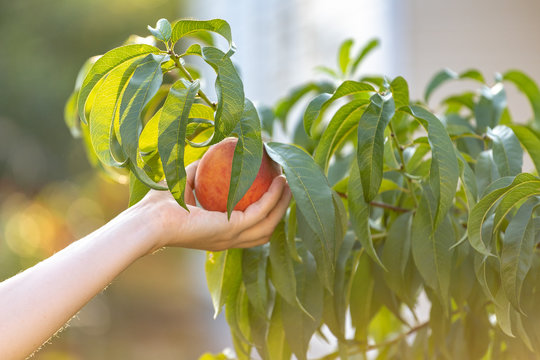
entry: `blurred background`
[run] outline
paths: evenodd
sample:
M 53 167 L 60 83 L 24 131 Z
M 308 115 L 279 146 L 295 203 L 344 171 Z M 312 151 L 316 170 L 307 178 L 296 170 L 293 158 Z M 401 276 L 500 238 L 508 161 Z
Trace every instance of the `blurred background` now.
M 131 34 L 147 36 L 146 26 L 163 17 L 173 20 L 180 17 L 223 18 L 230 22 L 238 50 L 233 59 L 240 67 L 248 97 L 257 102 L 272 105 L 292 88 L 318 75 L 313 70 L 316 65 L 335 66 L 337 46 L 346 38 L 353 38 L 359 47 L 371 38 L 380 38 L 382 45 L 363 65 L 363 74 L 402 75 L 408 80 L 413 98 L 421 97 L 426 84 L 434 73 L 445 66 L 459 72 L 472 67 L 478 68 L 490 79 L 495 72 L 518 68 L 540 81 L 540 43 L 536 39 L 540 26 L 536 18 L 540 11 L 540 2 L 533 0 L 508 1 L 504 0 L 457 0 L 452 2 L 424 0 L 196 0 L 28 0 L 14 1 L 0 0 L 0 282 L 45 258 L 108 221 L 127 206 L 127 186 L 111 182 L 92 169 L 87 160 L 80 140 L 72 138 L 63 122 L 63 106 L 73 87 L 78 69 L 88 57 L 103 53 L 120 44 Z M 217 352 L 230 345 L 230 338 L 222 316 L 214 321 L 204 275 L 204 252 L 170 249 L 141 260 L 122 274 L 107 290 L 90 302 L 62 333 L 36 355 L 37 359 L 195 359 L 205 351 Z M 531 112 L 525 99 L 510 91 L 508 95 L 513 117 L 527 119 Z M 433 99 L 433 103 L 449 92 L 467 86 L 467 82 L 445 86 Z

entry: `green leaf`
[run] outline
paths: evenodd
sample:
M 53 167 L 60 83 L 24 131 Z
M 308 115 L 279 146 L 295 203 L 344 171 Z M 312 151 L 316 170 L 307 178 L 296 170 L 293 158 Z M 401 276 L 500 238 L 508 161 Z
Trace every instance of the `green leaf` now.
M 351 60 L 350 55 L 350 51 L 355 41 L 351 39 L 347 39 L 342 43 L 338 52 L 338 64 L 342 74 L 346 74 L 348 66 L 349 66 Z
M 540 174 L 540 138 L 538 134 L 534 131 L 526 126 L 518 125 L 510 125 L 510 127 L 521 144 L 528 153 L 529 154 L 538 174 Z
M 267 153 L 272 159 L 282 166 L 290 188 L 297 205 L 298 215 L 301 213 L 314 233 L 321 238 L 324 243 L 328 258 L 333 260 L 335 250 L 334 246 L 335 212 L 332 200 L 332 192 L 327 180 L 320 168 L 316 165 L 311 156 L 301 149 L 295 146 L 275 142 L 271 142 L 266 145 Z
M 437 210 L 434 219 L 434 229 L 440 223 L 452 205 L 456 190 L 459 176 L 459 165 L 455 153 L 454 146 L 444 127 L 441 122 L 436 116 L 420 106 L 412 106 L 402 109 L 418 119 L 422 123 L 428 134 L 428 140 L 432 150 L 432 159 L 430 167 L 429 181 L 437 206 Z
M 378 256 L 373 244 L 369 223 L 370 210 L 369 205 L 365 200 L 363 191 L 362 190 L 362 183 L 358 167 L 357 162 L 353 161 L 350 172 L 350 175 L 348 185 L 348 199 L 350 219 L 353 228 L 359 240 L 367 254 L 378 264 L 382 267 L 385 268 Z
M 346 194 L 338 194 L 334 189 L 332 192 L 333 198 L 333 202 L 335 210 L 335 235 L 334 235 L 336 251 L 336 259 L 339 263 L 339 255 L 341 250 L 337 250 L 342 248 L 343 242 L 348 229 L 348 216 L 346 208 L 344 202 L 341 197 Z M 346 259 L 342 260 L 346 262 Z
M 316 269 L 320 280 L 328 291 L 333 292 L 335 274 L 334 267 L 334 258 L 329 254 L 334 254 L 335 249 L 337 249 L 336 244 L 332 243 L 333 248 L 329 249 L 327 245 L 322 238 L 312 230 L 302 212 L 299 208 L 297 214 L 298 235 L 302 241 L 301 242 L 313 256 L 317 265 Z
M 207 283 L 212 300 L 215 312 L 214 317 L 217 317 L 231 292 L 232 291 L 237 291 L 239 284 L 242 279 L 242 272 L 241 268 L 242 260 L 242 249 L 230 249 L 225 251 L 215 252 L 207 252 L 206 271 Z
M 458 75 L 458 74 L 453 71 L 449 69 L 444 69 L 437 73 L 436 73 L 429 83 L 426 89 L 424 98 L 427 103 L 429 99 L 434 91 L 442 85 L 450 80 L 465 79 L 474 80 L 485 84 L 485 80 L 483 76 L 478 70 L 472 69 L 467 70 Z
M 329 67 L 325 66 L 316 66 L 314 69 L 315 71 L 329 76 L 334 79 L 339 79 L 339 75 L 338 75 L 337 71 Z
M 428 84 L 425 91 L 424 98 L 427 104 L 431 95 L 436 89 L 449 80 L 458 79 L 458 74 L 451 70 L 447 68 L 442 70 L 435 74 Z
M 447 216 L 443 218 L 438 227 L 434 228 L 437 203 L 429 187 L 425 187 L 417 210 L 412 222 L 412 240 L 411 245 L 413 257 L 419 272 L 426 283 L 436 294 L 444 306 L 446 312 L 448 312 L 449 302 L 449 291 L 450 279 L 452 268 L 452 257 L 453 251 L 452 246 L 456 241 L 454 230 Z
M 392 81 L 390 85 L 390 89 L 393 95 L 395 106 L 398 109 L 403 106 L 409 106 L 409 90 L 408 85 L 406 81 L 403 77 L 399 76 Z
M 473 208 L 477 201 L 478 197 L 478 191 L 476 179 L 473 171 L 467 162 L 458 150 L 456 148 L 456 153 L 459 163 L 460 172 L 460 176 L 461 182 L 465 190 L 469 210 Z
M 92 67 L 98 59 L 97 55 L 86 60 L 82 67 L 80 69 L 77 75 L 75 86 L 73 91 L 65 105 L 64 110 L 64 119 L 66 124 L 70 130 L 72 136 L 77 138 L 82 136 L 80 122 L 78 107 L 78 100 L 81 87 L 84 79 Z
M 289 214 L 287 222 L 287 242 L 289 250 L 290 256 L 296 261 L 301 263 L 302 261 L 298 253 L 296 245 L 297 220 L 296 211 L 296 204 L 294 201 L 290 206 Z
M 275 229 L 270 241 L 270 252 L 269 256 L 270 262 L 270 275 L 272 283 L 283 299 L 291 304 L 297 304 L 296 291 L 296 284 L 292 259 L 290 255 L 283 222 L 280 222 Z
M 258 113 L 261 120 L 261 122 L 262 130 L 266 132 L 269 136 L 273 136 L 273 131 L 274 125 L 275 115 L 272 109 L 269 107 L 262 105 L 258 105 L 257 108 Z
M 501 198 L 509 192 L 513 188 L 521 184 L 528 184 L 540 181 L 530 174 L 523 173 L 516 176 L 512 183 L 509 185 L 492 191 L 483 197 L 472 209 L 469 216 L 467 230 L 469 242 L 474 249 L 485 256 L 491 255 L 490 250 L 490 246 L 483 241 L 482 227 L 488 216 L 488 215 Z
M 295 263 L 295 274 L 297 285 L 297 295 L 301 303 L 304 304 L 311 317 L 302 312 L 287 302 L 282 302 L 282 320 L 287 341 L 292 351 L 299 360 L 306 360 L 306 356 L 310 339 L 318 327 L 322 317 L 323 305 L 323 288 L 317 277 L 315 260 L 305 249 L 301 254 L 304 261 L 302 264 Z
M 503 241 L 503 245 L 500 258 L 501 264 L 501 272 L 502 286 L 505 292 L 506 296 L 515 308 L 521 311 L 521 291 L 524 280 L 531 267 L 534 255 L 535 241 L 535 227 L 533 217 L 533 211 L 538 205 L 537 200 L 531 200 L 522 205 L 507 227 Z
M 514 176 L 520 173 L 521 171 L 523 160 L 523 152 L 520 143 L 511 128 L 503 125 L 499 125 L 492 129 L 488 129 L 487 135 L 493 142 L 492 151 L 493 149 L 493 158 L 498 169 L 500 176 Z
M 434 76 L 428 84 L 425 91 L 424 98 L 427 104 L 433 92 L 443 84 L 450 80 L 465 79 L 475 80 L 485 84 L 484 76 L 477 70 L 473 69 L 467 70 L 460 74 L 459 75 L 450 69 L 446 68 L 435 74 Z
M 487 187 L 498 179 L 500 178 L 497 166 L 494 161 L 493 157 L 493 153 L 492 148 L 481 152 L 477 157 L 476 162 L 474 169 L 476 175 L 479 194 L 484 194 Z
M 474 252 L 473 257 L 474 270 L 477 281 L 486 297 L 497 306 L 501 306 L 502 302 L 497 299 L 495 295 L 500 284 L 500 275 L 499 262 L 492 256 L 485 256 L 478 252 Z M 491 236 L 492 222 L 488 220 L 485 225 L 484 229 L 487 236 Z M 503 296 L 504 300 L 508 303 L 508 301 L 505 296 Z
M 147 27 L 151 34 L 157 38 L 157 39 L 166 43 L 171 39 L 172 29 L 171 25 L 167 19 L 162 18 L 157 21 L 155 28 L 153 28 L 150 26 Z
M 384 132 L 394 113 L 395 108 L 394 101 L 391 94 L 384 96 L 377 93 L 372 96 L 369 104 L 364 111 L 360 119 L 358 127 L 358 138 L 357 159 L 365 201 L 370 202 L 376 196 L 381 185 L 383 170 L 384 144 Z
M 202 57 L 202 48 L 200 44 L 195 43 L 195 44 L 190 45 L 185 51 L 185 52 L 178 56 L 182 57 L 192 55 L 194 55 Z
M 326 94 L 322 94 L 311 101 L 306 110 L 304 116 L 304 128 L 307 134 L 311 136 L 311 131 L 312 127 L 318 124 L 324 113 L 327 108 L 338 99 L 348 96 L 356 97 L 359 96 L 365 96 L 376 91 L 369 83 L 352 81 L 348 80 L 343 82 L 330 97 Z
M 411 248 L 411 237 L 412 213 L 409 212 L 398 216 L 389 228 L 385 243 L 381 257 L 383 263 L 388 271 L 384 273 L 385 280 L 390 288 L 400 296 L 403 300 L 407 300 L 404 292 L 402 288 L 405 283 L 405 277 L 407 265 L 410 256 Z
M 229 360 L 231 359 L 224 354 L 217 354 L 205 353 L 197 360 Z
M 130 172 L 129 181 L 129 201 L 128 206 L 130 207 L 134 205 L 144 198 L 144 197 L 151 189 L 141 182 Z
M 208 31 L 216 33 L 224 37 L 228 42 L 230 47 L 233 46 L 230 26 L 227 22 L 221 19 L 215 19 L 203 21 L 185 19 L 175 22 L 172 29 L 171 41 L 173 45 L 182 37 L 189 36 L 201 31 Z
M 367 55 L 374 49 L 379 46 L 380 43 L 378 39 L 372 39 L 361 49 L 359 53 L 355 58 L 351 66 L 351 73 L 354 74 L 358 67 L 362 62 Z
M 251 334 L 251 327 L 249 309 L 250 311 L 249 301 L 245 287 L 240 280 L 231 285 L 228 291 L 228 295 L 225 302 L 225 318 L 230 327 L 231 335 L 238 360 L 251 360 L 251 347 L 252 349 Z
M 309 93 L 313 92 L 320 93 L 332 93 L 335 88 L 333 84 L 329 82 L 310 82 L 305 84 L 298 86 L 292 89 L 287 96 L 283 98 L 278 101 L 275 107 L 275 113 L 276 117 L 280 119 L 283 125 L 284 124 L 290 111 L 303 97 Z
M 495 212 L 493 233 L 496 233 L 500 229 L 502 224 L 506 217 L 516 205 L 529 198 L 536 195 L 540 195 L 540 180 L 535 178 L 535 181 L 525 182 L 518 184 L 507 191 L 498 204 Z
M 72 93 L 69 97 L 64 107 L 64 117 L 65 123 L 74 138 L 77 138 L 81 136 L 77 106 L 77 100 L 79 93 L 78 89 Z
M 285 332 L 282 319 L 282 299 L 278 296 L 276 298 L 270 322 L 267 339 L 267 344 L 269 360 L 286 360 L 291 358 L 291 351 L 285 337 Z
M 496 298 L 494 302 L 494 307 L 497 323 L 502 331 L 508 336 L 513 338 L 515 335 L 513 332 L 512 327 L 511 314 L 513 310 L 512 306 L 505 295 L 504 289 L 502 287 L 498 290 Z
M 375 286 L 370 263 L 368 256 L 360 256 L 359 261 L 354 273 L 351 290 L 350 303 L 350 310 L 352 326 L 355 328 L 355 340 L 360 341 L 367 342 L 368 330 L 369 324 L 378 304 L 374 304 L 372 300 L 373 296 L 374 286 Z
M 331 95 L 326 93 L 322 93 L 317 96 L 312 100 L 311 100 L 306 109 L 304 113 L 304 129 L 307 135 L 311 137 L 311 128 L 314 121 L 318 118 L 321 113 L 323 107 L 329 98 L 333 97 Z
M 485 132 L 487 128 L 493 128 L 499 124 L 502 115 L 507 105 L 506 94 L 501 82 L 490 88 L 485 86 L 481 89 L 481 95 L 479 101 L 475 104 L 474 113 L 477 127 L 477 131 L 481 133 Z
M 203 59 L 214 68 L 217 74 L 215 85 L 218 98 L 217 108 L 215 114 L 215 132 L 212 138 L 211 144 L 215 144 L 229 135 L 236 127 L 243 115 L 244 111 L 244 93 L 243 84 L 230 58 L 219 49 L 211 47 L 206 47 L 202 49 Z
M 248 307 L 251 337 L 251 341 L 255 347 L 258 353 L 262 359 L 267 359 L 269 355 L 268 356 L 268 351 L 266 339 L 269 327 L 269 323 L 267 315 L 262 316 L 257 312 L 253 308 L 250 302 Z
M 173 84 L 162 108 L 159 121 L 158 149 L 168 187 L 173 196 L 178 203 L 187 210 L 187 207 L 184 200 L 184 194 L 186 183 L 186 173 L 184 163 L 184 159 L 186 132 L 190 111 L 200 87 L 199 81 L 195 80 L 192 84 L 184 79 L 180 79 Z
M 161 70 L 161 63 L 166 60 L 169 56 L 149 54 L 139 61 L 136 68 L 125 89 L 119 106 L 118 135 L 122 148 L 129 159 L 129 168 L 139 180 L 149 187 L 162 190 L 166 188 L 156 183 L 141 169 L 137 165 L 138 151 L 138 142 L 139 136 L 142 130 L 142 124 L 140 116 L 143 108 L 157 92 L 161 85 L 163 78 Z
M 462 106 L 463 106 L 472 111 L 474 110 L 474 104 L 475 93 L 471 92 L 466 92 L 461 94 L 449 96 L 442 100 L 441 103 L 448 105 L 449 109 L 453 107 L 454 111 L 448 110 L 446 112 L 459 112 Z
M 534 121 L 537 127 L 540 126 L 540 91 L 536 83 L 530 77 L 526 75 L 522 72 L 518 70 L 510 70 L 503 75 L 503 80 L 512 82 L 528 99 L 531 105 L 533 111 Z
M 227 206 L 227 212 L 229 217 L 236 205 L 250 188 L 257 175 L 262 162 L 263 152 L 263 145 L 261 135 L 261 126 L 257 111 L 251 102 L 247 98 L 245 101 L 244 113 L 234 132 L 238 136 L 238 141 L 234 151 L 234 155 L 232 164 L 231 177 L 228 195 Z
M 113 156 L 111 152 L 111 137 L 114 130 L 114 121 L 126 84 L 133 74 L 138 63 L 136 60 L 128 60 L 118 66 L 108 74 L 97 90 L 96 96 L 90 113 L 89 122 L 89 127 L 92 144 L 97 156 L 101 162 L 109 166 L 118 166 L 122 165 Z
M 161 50 L 153 46 L 142 44 L 136 44 L 119 47 L 109 51 L 96 61 L 86 76 L 81 86 L 77 104 L 80 119 L 86 124 L 85 108 L 88 98 L 92 90 L 101 79 L 108 73 L 116 67 L 128 60 L 151 53 L 159 53 Z
M 268 294 L 266 278 L 267 266 L 269 251 L 268 247 L 260 246 L 244 249 L 242 255 L 242 276 L 248 298 L 253 308 L 258 314 L 258 316 L 267 319 L 267 310 Z
M 460 79 L 468 79 L 477 81 L 481 83 L 485 83 L 485 81 L 484 77 L 481 73 L 481 72 L 475 69 L 470 69 L 461 73 L 459 76 Z
M 353 100 L 340 108 L 331 119 L 326 129 L 322 134 L 315 151 L 314 158 L 316 163 L 326 172 L 332 155 L 343 143 L 356 128 L 368 101 L 363 99 L 359 99 L 357 100 Z
M 324 320 L 334 335 L 339 339 L 345 339 L 346 318 L 346 314 L 349 301 L 348 297 L 348 286 L 351 269 L 350 270 L 352 259 L 351 254 L 355 241 L 355 237 L 353 233 L 349 233 L 344 239 L 339 250 L 337 259 L 333 295 L 326 291 L 325 299 Z

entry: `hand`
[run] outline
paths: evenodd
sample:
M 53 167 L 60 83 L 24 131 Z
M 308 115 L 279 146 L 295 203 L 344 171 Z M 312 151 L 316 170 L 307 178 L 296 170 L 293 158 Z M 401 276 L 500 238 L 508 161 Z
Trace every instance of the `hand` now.
M 244 248 L 257 246 L 268 242 L 275 227 L 283 217 L 292 197 L 284 176 L 279 176 L 275 178 L 267 192 L 256 202 L 251 205 L 244 211 L 233 211 L 229 220 L 226 213 L 205 210 L 196 206 L 193 190 L 195 174 L 198 162 L 190 164 L 186 169 L 187 177 L 185 199 L 189 212 L 184 209 L 175 201 L 170 192 L 151 190 L 136 206 L 143 208 L 147 219 L 149 215 L 157 221 L 156 245 L 152 247 L 152 252 L 165 246 L 175 246 L 212 251 L 219 251 L 231 248 Z

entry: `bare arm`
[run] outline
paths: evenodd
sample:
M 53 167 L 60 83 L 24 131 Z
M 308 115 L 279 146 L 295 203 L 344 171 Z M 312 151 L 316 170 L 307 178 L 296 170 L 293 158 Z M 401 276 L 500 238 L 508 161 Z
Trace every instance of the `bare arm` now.
M 267 242 L 272 231 L 285 212 L 290 198 L 290 193 L 282 177 L 276 178 L 268 192 L 257 202 L 243 212 L 233 212 L 229 222 L 224 213 L 211 212 L 195 207 L 192 190 L 192 181 L 195 167 L 188 168 L 188 183 L 185 200 L 191 204 L 189 213 L 180 207 L 168 192 L 151 191 L 142 201 L 122 213 L 106 225 L 31 268 L 0 283 L 0 359 L 21 359 L 28 356 L 58 330 L 91 299 L 102 290 L 119 274 L 137 259 L 164 246 L 177 246 L 210 250 L 221 250 L 234 247 L 251 247 Z

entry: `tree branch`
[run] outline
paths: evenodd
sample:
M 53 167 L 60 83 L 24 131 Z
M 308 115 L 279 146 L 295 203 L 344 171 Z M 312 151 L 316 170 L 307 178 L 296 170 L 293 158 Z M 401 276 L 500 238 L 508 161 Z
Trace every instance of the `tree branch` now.
M 413 327 L 406 332 L 399 335 L 393 339 L 386 341 L 374 344 L 368 345 L 367 346 L 353 342 L 354 349 L 349 349 L 348 351 L 349 355 L 355 354 L 361 352 L 367 352 L 378 349 L 395 344 L 396 343 L 429 325 L 429 320 L 414 327 Z M 339 358 L 339 353 L 340 352 L 336 351 L 318 359 L 319 360 L 331 360 Z
M 384 203 L 373 201 L 371 201 L 370 204 L 371 206 L 385 209 L 390 210 L 397 212 L 404 213 L 411 211 L 412 211 L 412 209 L 408 209 Z M 336 192 L 341 198 L 346 199 L 348 198 L 347 194 L 340 192 Z

